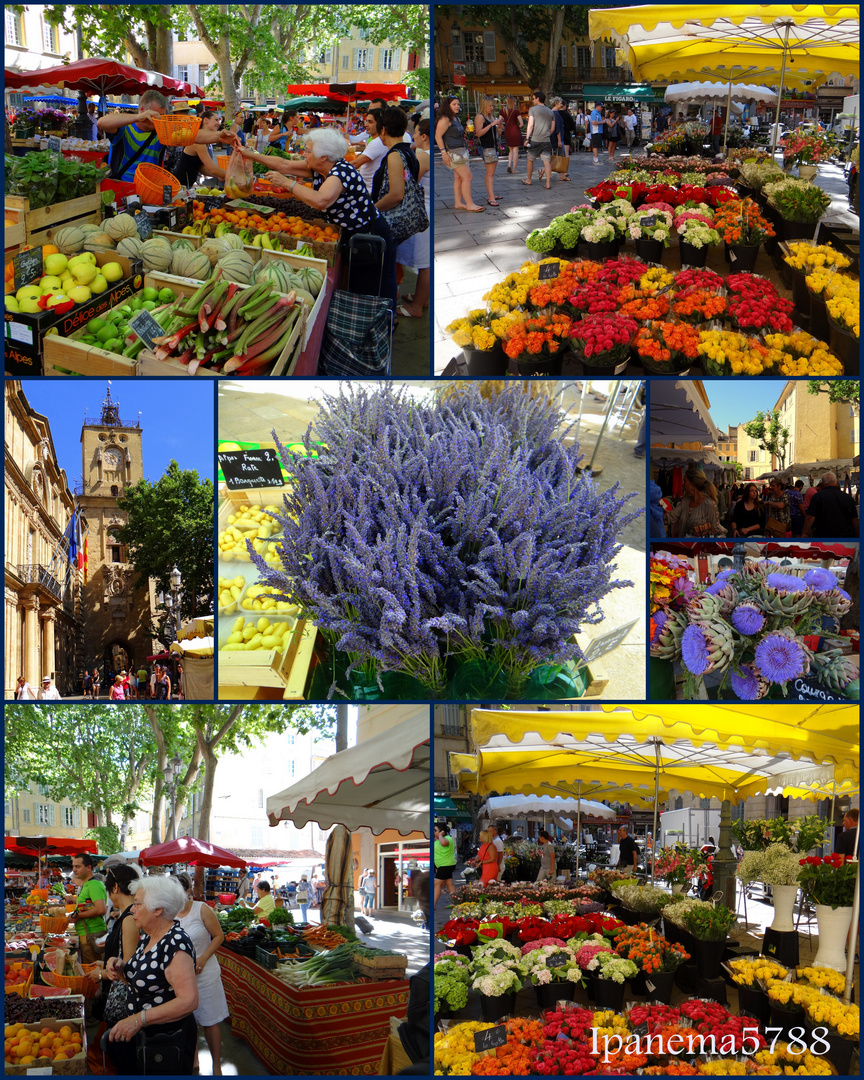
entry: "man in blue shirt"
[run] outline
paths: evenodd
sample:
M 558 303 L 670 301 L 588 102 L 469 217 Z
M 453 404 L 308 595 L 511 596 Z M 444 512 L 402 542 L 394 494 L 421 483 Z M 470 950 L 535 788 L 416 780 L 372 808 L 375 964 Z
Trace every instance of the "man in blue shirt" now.
M 599 164 L 598 154 L 598 150 L 602 145 L 602 141 L 603 125 L 604 121 L 603 114 L 599 106 L 595 103 L 589 116 L 590 129 L 591 133 L 591 144 L 594 164 Z
M 109 160 L 111 167 L 110 178 L 132 183 L 138 165 L 144 163 L 160 166 L 166 149 L 157 139 L 153 119 L 168 114 L 169 100 L 158 90 L 152 89 L 147 91 L 139 98 L 139 112 L 128 114 L 115 113 L 101 117 L 97 123 L 98 131 L 105 134 L 111 139 L 112 145 Z M 236 144 L 236 136 L 227 131 L 199 131 L 194 141 L 205 145 L 216 142 L 231 145 Z

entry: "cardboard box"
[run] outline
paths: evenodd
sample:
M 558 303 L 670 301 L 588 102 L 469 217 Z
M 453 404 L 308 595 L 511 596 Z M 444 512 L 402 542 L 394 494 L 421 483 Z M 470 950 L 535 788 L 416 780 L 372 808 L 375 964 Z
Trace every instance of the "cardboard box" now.
M 72 1058 L 61 1061 L 55 1061 L 51 1058 L 39 1057 L 31 1064 L 18 1066 L 5 1062 L 5 1075 L 25 1076 L 30 1069 L 50 1067 L 53 1075 L 87 1075 L 87 1035 L 84 1019 L 61 1020 L 45 1019 L 38 1023 L 23 1025 L 26 1030 L 38 1033 L 44 1028 L 59 1032 L 64 1025 L 80 1031 L 82 1038 L 82 1051 Z
M 406 1053 L 398 1034 L 390 1034 L 387 1041 L 378 1069 L 378 1075 L 398 1075 L 405 1069 L 410 1067 L 413 1063 Z
M 109 262 L 118 262 L 123 267 L 124 277 L 100 294 L 95 294 L 86 303 L 78 305 L 62 316 L 50 311 L 36 314 L 4 312 L 4 334 L 5 374 L 12 375 L 58 374 L 47 365 L 43 368 L 44 349 L 46 336 L 69 337 L 92 319 L 120 305 L 143 287 L 142 263 L 111 251 L 94 253 L 97 265 L 102 266 Z M 89 372 L 94 375 L 104 372 Z

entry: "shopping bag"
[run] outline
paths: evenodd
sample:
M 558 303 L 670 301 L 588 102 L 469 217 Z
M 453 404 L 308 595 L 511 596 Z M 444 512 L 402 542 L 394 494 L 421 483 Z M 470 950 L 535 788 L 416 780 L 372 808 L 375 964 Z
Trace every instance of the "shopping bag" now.
M 244 157 L 239 151 L 235 150 L 232 154 L 226 170 L 225 185 L 226 196 L 230 199 L 246 198 L 252 194 L 254 182 L 253 161 Z
M 551 168 L 553 172 L 561 174 L 567 174 L 569 167 L 569 156 L 558 154 L 553 154 L 551 160 Z

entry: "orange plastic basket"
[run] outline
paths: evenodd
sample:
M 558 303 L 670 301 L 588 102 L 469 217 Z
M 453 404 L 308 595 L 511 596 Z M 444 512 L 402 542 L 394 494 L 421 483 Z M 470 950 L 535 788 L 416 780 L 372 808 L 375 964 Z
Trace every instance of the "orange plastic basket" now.
M 187 114 L 156 117 L 152 118 L 160 144 L 168 146 L 186 146 L 193 143 L 201 125 L 201 118 Z
M 169 171 L 148 163 L 143 163 L 137 167 L 134 177 L 135 192 L 139 195 L 145 204 L 164 205 L 162 187 L 170 185 L 172 193 L 171 200 L 175 198 L 180 190 L 181 184 Z
M 96 996 L 99 992 L 101 983 L 83 976 L 66 976 L 47 970 L 42 972 L 42 977 L 46 984 L 53 986 L 68 987 L 72 994 L 79 994 L 87 998 Z
M 228 164 L 230 160 L 231 155 L 216 155 L 216 164 L 221 168 L 227 170 Z
M 69 924 L 68 919 L 64 918 L 44 915 L 40 915 L 39 919 L 40 923 L 40 930 L 45 934 L 61 934 L 68 928 Z

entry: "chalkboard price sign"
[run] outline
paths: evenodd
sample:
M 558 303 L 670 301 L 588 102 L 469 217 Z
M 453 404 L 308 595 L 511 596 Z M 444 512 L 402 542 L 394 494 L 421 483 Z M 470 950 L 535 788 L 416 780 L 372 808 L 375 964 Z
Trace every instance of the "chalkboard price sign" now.
M 162 203 L 166 206 L 171 205 L 173 198 L 173 190 L 171 185 L 163 185 L 162 192 Z
M 568 961 L 568 957 L 564 954 L 558 953 L 560 954 L 553 954 L 547 957 L 546 962 L 546 966 L 551 969 L 561 967 L 566 965 Z
M 13 259 L 14 275 L 14 286 L 16 290 L 42 276 L 43 261 L 42 246 L 22 252 Z
M 653 214 L 640 217 L 639 222 L 640 226 L 644 228 L 651 228 L 657 225 L 658 215 Z
M 560 275 L 560 261 L 556 260 L 554 261 L 540 264 L 538 271 L 538 276 L 539 280 L 548 280 L 556 278 Z
M 55 136 L 48 138 L 48 151 L 59 152 L 61 148 L 61 143 L 60 139 Z
M 165 332 L 149 311 L 143 310 L 129 320 L 128 326 L 144 343 L 147 348 L 152 350 L 154 347 L 153 338 L 162 336 Z
M 266 487 L 281 487 L 283 483 L 280 458 L 275 450 L 262 448 L 257 450 L 231 451 L 217 454 L 228 488 L 233 490 Z
M 790 700 L 817 702 L 844 702 L 850 700 L 841 693 L 827 688 L 820 684 L 818 680 L 811 676 L 795 678 L 793 685 L 793 692 L 790 696 Z
M 585 651 L 585 661 L 591 662 L 611 652 L 619 646 L 639 620 L 634 620 L 590 642 Z
M 143 211 L 134 217 L 140 239 L 145 240 L 149 238 L 153 231 L 153 225 L 149 215 Z
M 506 1025 L 498 1025 L 479 1031 L 474 1034 L 475 1052 L 479 1053 L 484 1051 L 491 1050 L 506 1044 L 507 1038 L 507 1032 Z

